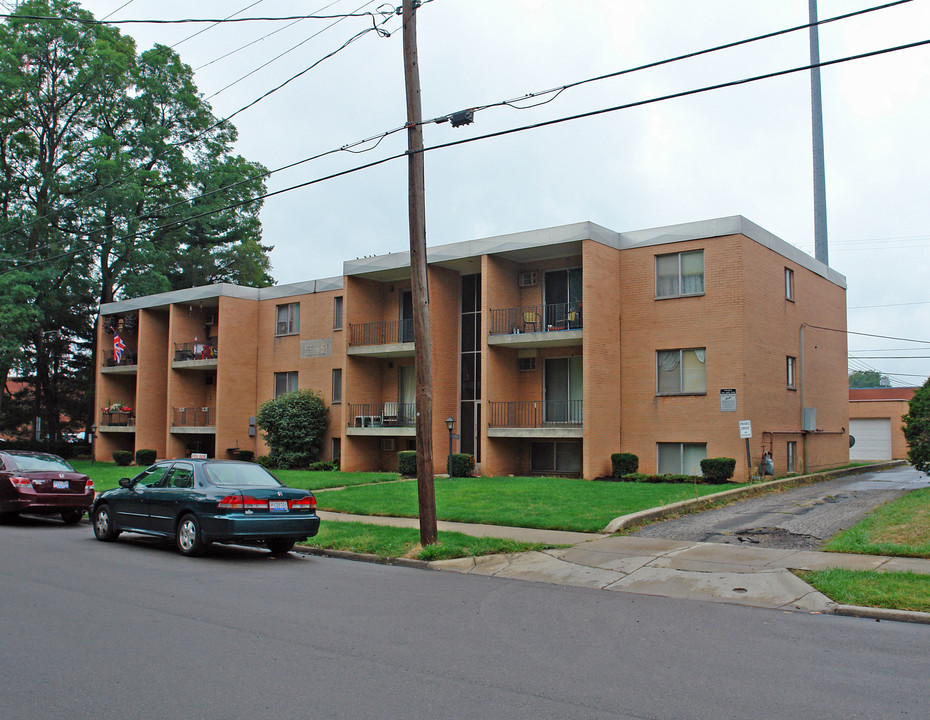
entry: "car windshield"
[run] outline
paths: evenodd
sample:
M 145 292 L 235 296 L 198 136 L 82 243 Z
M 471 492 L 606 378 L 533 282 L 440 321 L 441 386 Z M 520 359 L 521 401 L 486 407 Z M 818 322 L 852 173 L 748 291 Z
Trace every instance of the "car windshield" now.
M 221 462 L 214 462 L 203 465 L 203 469 L 211 483 L 219 487 L 229 487 L 233 488 L 246 487 L 280 487 L 282 484 L 258 464 L 231 462 L 227 463 Z
M 34 455 L 21 455 L 9 456 L 17 469 L 25 471 L 35 471 L 74 472 L 74 469 L 64 460 L 55 456 L 40 454 Z

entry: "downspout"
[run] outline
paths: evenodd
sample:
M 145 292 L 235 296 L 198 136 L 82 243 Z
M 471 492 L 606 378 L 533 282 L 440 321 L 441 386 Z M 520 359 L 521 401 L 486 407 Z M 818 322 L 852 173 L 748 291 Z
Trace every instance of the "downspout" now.
M 804 469 L 805 475 L 809 470 L 809 459 L 808 436 L 804 426 L 805 390 L 804 334 L 806 323 L 802 323 L 800 327 L 799 375 L 799 382 L 801 413 L 801 426 L 803 441 L 803 451 Z

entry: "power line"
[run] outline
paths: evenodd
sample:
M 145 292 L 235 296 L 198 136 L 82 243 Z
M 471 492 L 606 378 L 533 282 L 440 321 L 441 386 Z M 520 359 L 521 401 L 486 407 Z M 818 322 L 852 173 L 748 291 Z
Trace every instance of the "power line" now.
M 171 45 L 172 49 L 205 32 L 216 27 L 222 23 L 214 23 L 206 27 L 201 29 L 194 33 Z M 263 0 L 256 0 L 256 1 L 228 16 L 224 20 L 224 22 L 253 7 L 265 1 Z
M 808 327 L 828 331 L 860 336 L 871 337 L 924 344 L 930 344 L 930 340 L 922 340 L 889 336 L 876 334 L 857 332 L 835 328 L 831 328 L 805 323 L 804 325 Z
M 93 25 L 112 24 L 116 25 L 137 24 L 158 24 L 163 25 L 186 24 L 221 24 L 251 22 L 277 22 L 299 20 L 330 20 L 339 18 L 362 17 L 371 17 L 374 23 L 376 17 L 381 17 L 383 22 L 397 14 L 397 8 L 386 4 L 381 6 L 388 10 L 376 10 L 372 12 L 363 12 L 327 15 L 315 14 L 269 17 L 256 17 L 238 18 L 234 17 L 220 18 L 189 18 L 167 19 L 130 19 L 105 21 L 92 18 L 85 18 L 74 16 L 48 16 L 17 14 L 0 14 L 0 18 L 8 19 L 13 18 L 20 20 L 71 22 L 86 25 Z
M 424 148 L 420 153 L 449 148 L 526 131 L 661 102 L 695 95 L 805 71 L 811 69 L 810 65 L 797 67 L 703 87 L 655 97 L 648 99 L 540 122 L 439 144 Z M 145 234 L 157 230 L 166 229 L 190 220 L 232 209 L 292 191 L 351 174 L 409 156 L 409 152 L 403 152 L 368 163 L 303 182 L 224 206 L 211 211 L 147 229 Z M 930 39 L 821 62 L 820 66 L 829 66 L 905 50 L 930 44 Z M 869 334 L 807 324 L 811 328 L 896 340 L 930 344 L 928 341 Z M 40 261 L 20 264 L 18 268 L 62 258 L 88 249 L 84 248 Z M 107 244 L 143 236 L 142 233 L 135 233 L 99 243 L 101 247 Z
M 866 306 L 856 306 L 848 307 L 847 310 L 858 309 L 869 309 L 893 307 L 898 307 L 920 305 L 930 304 L 930 301 L 920 301 L 918 302 L 901 303 Z

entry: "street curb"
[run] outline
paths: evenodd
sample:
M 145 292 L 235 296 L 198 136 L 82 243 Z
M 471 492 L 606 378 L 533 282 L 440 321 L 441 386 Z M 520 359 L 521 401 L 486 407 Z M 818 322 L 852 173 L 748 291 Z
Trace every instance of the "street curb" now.
M 359 553 L 341 550 L 296 546 L 293 551 L 302 554 L 337 558 L 377 564 L 423 569 L 433 569 L 427 561 L 411 558 L 387 558 L 371 554 Z
M 868 619 L 893 621 L 924 624 L 930 624 L 930 613 L 926 612 L 888 609 L 838 604 L 833 608 L 832 613 L 838 615 Z
M 615 518 L 604 528 L 603 533 L 613 534 L 640 523 L 663 519 L 669 516 L 710 505 L 722 500 L 734 500 L 755 495 L 771 489 L 785 489 L 824 481 L 840 477 L 884 470 L 907 464 L 902 460 L 898 460 L 854 468 L 850 468 L 787 478 L 758 483 L 744 487 L 715 493 L 691 500 L 681 501 L 657 508 L 651 508 Z

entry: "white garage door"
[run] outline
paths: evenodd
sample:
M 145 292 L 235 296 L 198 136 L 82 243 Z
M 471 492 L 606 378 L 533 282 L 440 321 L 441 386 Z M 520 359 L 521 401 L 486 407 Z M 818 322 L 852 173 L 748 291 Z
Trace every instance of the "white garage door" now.
M 891 418 L 872 418 L 870 419 L 850 419 L 850 435 L 855 438 L 855 443 L 850 450 L 850 461 L 873 460 L 892 460 L 891 439 Z

